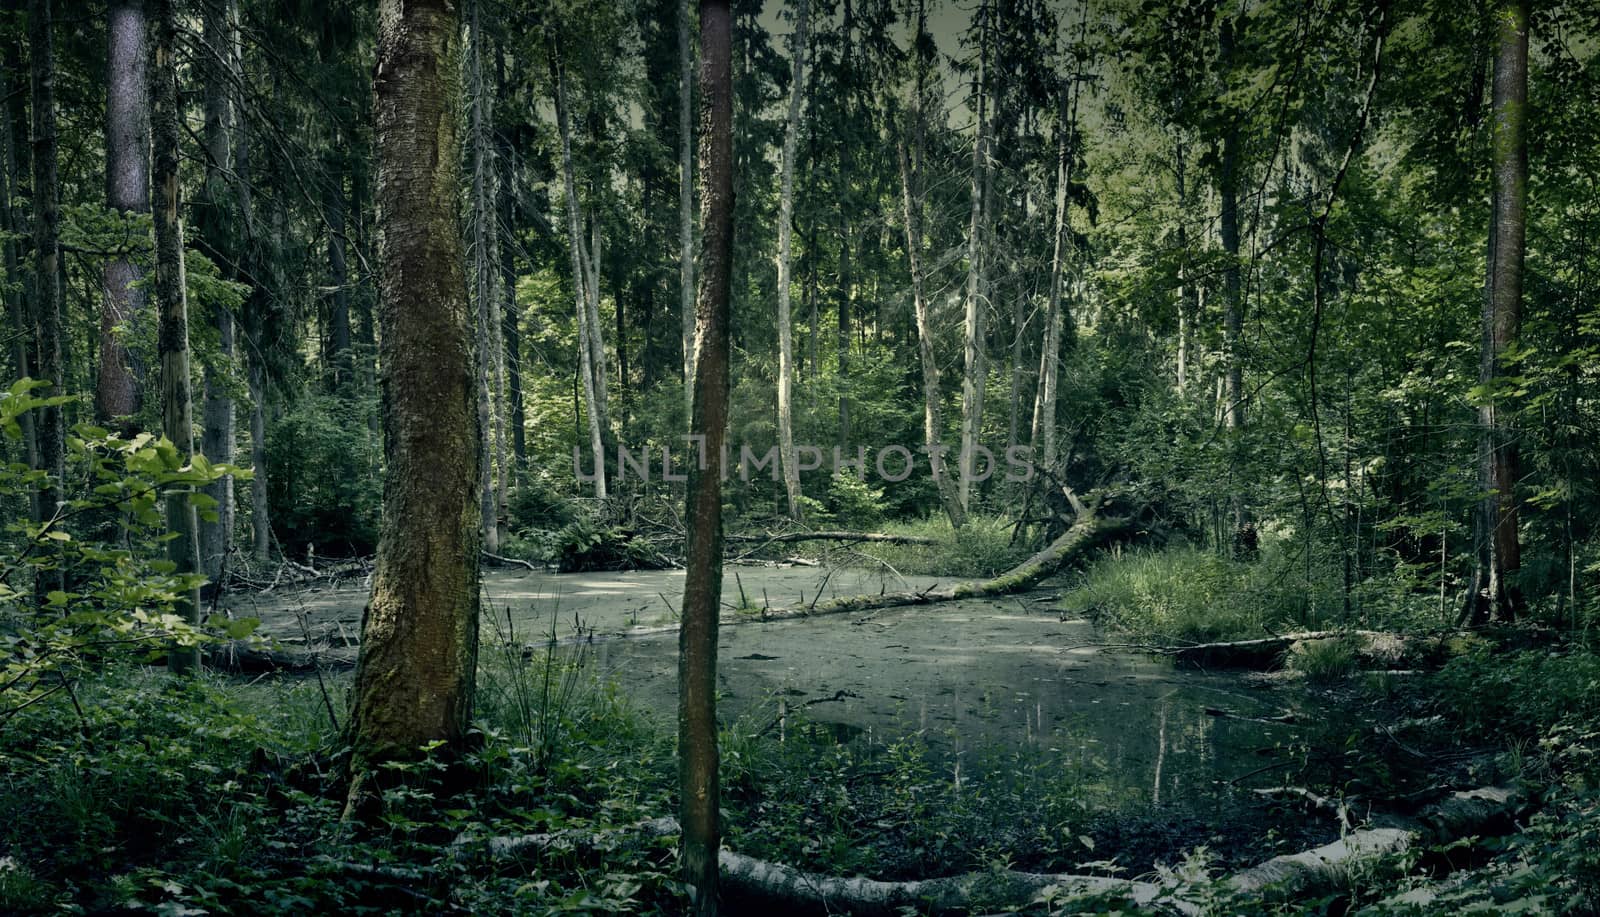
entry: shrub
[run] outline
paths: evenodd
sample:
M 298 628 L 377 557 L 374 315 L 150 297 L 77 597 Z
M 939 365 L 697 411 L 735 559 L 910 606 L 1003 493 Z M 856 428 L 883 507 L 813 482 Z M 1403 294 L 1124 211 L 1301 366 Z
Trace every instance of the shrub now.
M 310 548 L 323 555 L 344 556 L 371 554 L 376 548 L 381 501 L 378 448 L 375 437 L 350 435 L 367 421 L 357 402 L 326 395 L 308 394 L 296 400 L 267 432 L 269 502 L 273 527 L 285 553 L 300 558 Z

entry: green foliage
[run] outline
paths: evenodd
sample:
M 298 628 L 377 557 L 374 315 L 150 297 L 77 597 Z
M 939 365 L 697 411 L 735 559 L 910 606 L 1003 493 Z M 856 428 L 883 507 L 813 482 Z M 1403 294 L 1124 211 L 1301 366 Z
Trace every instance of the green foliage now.
M 1286 662 L 1288 668 L 1303 675 L 1312 682 L 1328 682 L 1340 680 L 1355 670 L 1358 660 L 1355 650 L 1347 640 L 1337 637 L 1302 641 L 1293 646 Z
M 191 647 L 216 637 L 171 613 L 180 595 L 204 580 L 199 574 L 182 574 L 159 552 L 168 535 L 161 508 L 168 495 L 181 495 L 204 517 L 215 518 L 214 501 L 199 489 L 228 473 L 247 480 L 249 471 L 211 462 L 198 454 L 188 463 L 170 441 L 142 433 L 128 438 L 88 425 L 78 425 L 68 439 L 71 480 L 87 480 L 80 495 L 67 497 L 44 523 L 18 519 L 5 527 L 0 557 L 0 644 L 5 650 L 0 682 L 0 729 L 18 712 L 59 691 L 72 695 L 72 682 L 86 669 L 106 658 L 158 658 L 174 646 Z M 19 435 L 19 421 L 26 412 L 69 402 L 64 396 L 46 399 L 32 395 L 43 383 L 24 378 L 0 395 L 0 428 L 12 439 Z M 22 496 L 46 480 L 46 474 L 17 465 L 0 466 L 0 496 Z M 216 621 L 227 638 L 243 638 L 252 631 L 254 620 Z
M 1079 586 L 1065 595 L 1062 605 L 1067 612 L 1095 617 L 1135 636 L 1177 642 L 1199 642 L 1264 636 L 1264 628 L 1315 626 L 1337 607 L 1329 586 L 1319 582 L 1308 585 L 1280 545 L 1267 544 L 1259 561 L 1248 563 L 1234 561 L 1202 549 L 1179 547 L 1158 551 L 1131 551 L 1103 558 L 1090 567 Z
M 327 557 L 371 554 L 376 548 L 381 507 L 380 458 L 378 441 L 364 434 L 367 420 L 358 403 L 339 397 L 306 391 L 268 428 L 267 449 L 270 512 L 274 530 L 286 554 L 302 558 L 309 549 Z
M 858 547 L 861 552 L 884 561 L 903 574 L 976 578 L 987 578 L 1009 570 L 1031 554 L 1033 546 L 1022 541 L 1012 542 L 1014 522 L 1003 517 L 975 515 L 969 517 L 961 530 L 954 530 L 942 515 L 911 522 L 891 523 L 883 528 L 888 533 L 937 539 L 934 545 L 865 544 Z

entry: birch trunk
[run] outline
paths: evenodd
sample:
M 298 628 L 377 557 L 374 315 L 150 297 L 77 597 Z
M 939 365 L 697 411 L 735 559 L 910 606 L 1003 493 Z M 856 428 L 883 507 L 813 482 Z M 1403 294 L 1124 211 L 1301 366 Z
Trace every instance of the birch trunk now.
M 551 66 L 555 89 L 555 103 L 560 143 L 561 160 L 568 228 L 570 256 L 575 294 L 578 331 L 579 371 L 585 411 L 587 415 L 594 468 L 595 496 L 602 499 L 607 498 L 607 487 L 603 433 L 605 422 L 598 397 L 591 336 L 598 330 L 591 327 L 586 259 L 583 242 L 582 217 L 577 196 L 571 150 L 571 136 L 563 70 L 559 60 L 552 58 Z
M 1219 179 L 1220 207 L 1220 236 L 1225 255 L 1224 271 L 1223 412 L 1224 427 L 1237 438 L 1246 423 L 1242 377 L 1242 314 L 1243 308 L 1240 257 L 1240 232 L 1238 178 L 1241 140 L 1238 128 L 1230 123 L 1223 136 Z M 1219 50 L 1225 65 L 1233 59 L 1236 39 L 1236 20 L 1224 18 L 1220 27 Z M 1230 496 L 1235 533 L 1243 532 L 1250 520 L 1244 493 L 1236 492 Z
M 1058 128 L 1051 272 L 1045 321 L 1045 336 L 1040 365 L 1040 379 L 1032 432 L 1036 458 L 1047 471 L 1054 473 L 1058 462 L 1056 421 L 1058 376 L 1063 322 L 1063 289 L 1069 241 L 1068 187 L 1070 178 L 1069 140 L 1072 127 L 1070 120 L 1065 118 Z M 1062 105 L 1064 115 L 1070 107 Z
M 778 305 L 779 369 L 777 384 L 777 408 L 782 470 L 790 518 L 802 518 L 801 487 L 794 440 L 792 394 L 794 371 L 793 337 L 791 319 L 791 254 L 795 160 L 802 102 L 807 32 L 808 0 L 797 0 L 795 30 L 792 41 L 792 70 L 788 114 L 783 147 L 780 206 L 778 221 L 777 294 Z
M 970 510 L 970 493 L 980 435 L 987 377 L 983 300 L 986 247 L 984 235 L 987 230 L 986 212 L 988 126 L 987 121 L 987 72 L 989 4 L 982 0 L 975 14 L 979 30 L 978 68 L 973 81 L 976 115 L 976 125 L 973 143 L 970 182 L 971 206 L 967 239 L 968 259 L 965 312 L 963 328 L 964 353 L 958 487 L 958 499 L 963 515 Z

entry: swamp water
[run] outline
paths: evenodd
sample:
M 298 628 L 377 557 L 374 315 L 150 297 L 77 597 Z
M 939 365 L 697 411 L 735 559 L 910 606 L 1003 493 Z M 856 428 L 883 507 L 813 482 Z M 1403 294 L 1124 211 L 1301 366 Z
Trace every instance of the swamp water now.
M 1062 620 L 1050 589 L 1013 597 L 957 601 L 872 612 L 761 622 L 758 610 L 837 596 L 949 584 L 949 578 L 895 577 L 854 569 L 727 567 L 723 619 L 742 619 L 720 632 L 719 675 L 723 721 L 776 740 L 797 727 L 877 749 L 911 738 L 925 742 L 930 760 L 952 780 L 1023 763 L 1054 767 L 1073 779 L 1087 806 L 1109 814 L 1178 815 L 1201 822 L 1228 820 L 1260 800 L 1236 783 L 1270 784 L 1290 759 L 1293 726 L 1259 721 L 1283 713 L 1280 699 L 1246 686 L 1237 676 L 1177 670 L 1164 661 L 1098 644 L 1117 641 L 1084 619 Z M 683 571 L 543 574 L 486 570 L 484 586 L 494 614 L 482 624 L 486 645 L 505 638 L 577 660 L 670 730 L 676 710 L 676 610 L 682 594 Z M 233 597 L 232 613 L 261 617 L 264 631 L 288 643 L 346 644 L 358 635 L 366 584 L 349 580 L 336 586 Z

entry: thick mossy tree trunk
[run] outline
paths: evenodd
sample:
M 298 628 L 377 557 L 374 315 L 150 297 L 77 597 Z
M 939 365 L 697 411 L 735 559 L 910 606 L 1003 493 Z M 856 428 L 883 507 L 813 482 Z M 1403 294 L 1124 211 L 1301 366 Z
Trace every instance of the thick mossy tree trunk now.
M 149 113 L 145 14 L 143 0 L 115 0 L 108 11 L 106 143 L 107 207 L 121 213 L 148 213 L 150 208 Z M 118 331 L 144 311 L 146 296 L 139 282 L 142 272 L 128 254 L 109 256 L 103 268 L 104 298 L 100 314 L 99 349 L 94 414 L 100 423 L 123 424 L 141 408 L 143 369 L 123 343 Z
M 346 816 L 365 816 L 379 795 L 376 783 L 384 761 L 415 756 L 430 741 L 458 745 L 466 738 L 473 706 L 479 618 L 479 439 L 474 358 L 474 324 L 467 297 L 459 204 L 458 141 L 462 25 L 452 0 L 384 0 L 380 3 L 376 77 L 377 206 L 381 388 L 385 455 L 384 506 L 372 595 L 364 616 L 349 732 L 353 754 Z
M 179 31 L 175 0 L 153 0 L 155 34 L 152 89 L 153 212 L 155 228 L 155 290 L 159 313 L 158 338 L 163 432 L 187 462 L 193 455 L 194 449 L 183 231 L 180 206 L 180 122 L 178 76 L 175 55 Z M 173 491 L 165 499 L 166 522 L 171 539 L 167 543 L 167 556 L 179 575 L 199 572 L 196 511 L 187 492 Z M 199 589 L 182 592 L 173 612 L 196 626 L 200 620 Z M 169 655 L 169 666 L 173 672 L 188 672 L 199 666 L 198 647 L 176 648 Z
M 679 641 L 679 767 L 682 877 L 690 889 L 691 913 L 705 917 L 718 914 L 719 782 L 716 706 L 716 673 L 723 548 L 721 481 L 729 395 L 729 322 L 733 244 L 732 19 L 729 0 L 702 0 L 700 7 L 700 178 L 702 245 L 697 306 L 696 369 L 691 432 L 703 438 L 702 461 L 691 464 L 685 518 L 687 525 L 686 576 Z
M 55 75 L 52 29 L 52 8 L 50 0 L 32 0 L 29 7 L 29 36 L 32 76 L 32 151 L 35 265 L 33 306 L 31 321 L 35 347 L 35 366 L 39 379 L 49 384 L 37 393 L 44 397 L 62 394 L 61 289 L 59 231 L 60 211 L 58 169 L 58 144 L 54 95 Z M 37 422 L 39 468 L 51 475 L 38 492 L 37 521 L 53 518 L 58 510 L 64 469 L 65 440 L 63 411 L 59 405 L 42 409 Z M 42 578 L 60 584 L 58 570 Z
M 797 0 L 796 23 L 792 39 L 792 70 L 787 122 L 784 136 L 778 230 L 777 283 L 777 324 L 779 347 L 779 373 L 777 383 L 777 406 L 782 472 L 790 518 L 802 518 L 801 487 L 794 436 L 793 402 L 794 352 L 791 310 L 791 252 L 795 162 L 804 90 L 804 72 L 807 36 L 808 0 Z

